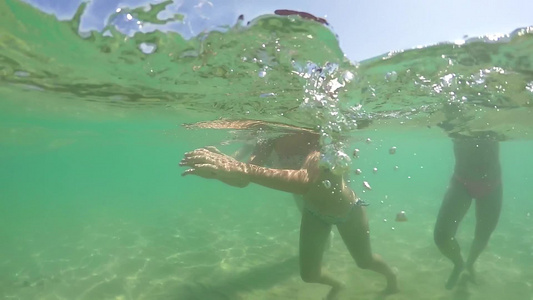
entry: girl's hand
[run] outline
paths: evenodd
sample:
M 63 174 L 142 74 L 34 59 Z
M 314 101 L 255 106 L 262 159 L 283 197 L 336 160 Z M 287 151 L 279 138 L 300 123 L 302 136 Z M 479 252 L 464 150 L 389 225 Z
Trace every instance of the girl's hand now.
M 246 179 L 246 164 L 238 161 L 228 155 L 224 154 L 214 147 L 206 147 L 194 150 L 185 154 L 179 165 L 189 167 L 181 176 L 194 175 L 210 179 L 217 179 L 229 185 L 240 187 L 246 187 L 250 181 Z

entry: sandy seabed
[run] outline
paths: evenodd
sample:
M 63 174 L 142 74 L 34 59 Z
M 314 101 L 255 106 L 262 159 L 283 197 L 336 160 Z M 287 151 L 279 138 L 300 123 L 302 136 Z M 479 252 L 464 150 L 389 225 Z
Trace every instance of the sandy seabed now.
M 284 201 L 260 201 L 246 208 L 246 217 L 233 208 L 230 200 L 192 207 L 182 211 L 156 209 L 144 213 L 142 217 L 103 210 L 98 211 L 69 227 L 62 220 L 36 222 L 32 225 L 14 227 L 4 238 L 6 247 L 0 261 L 0 299 L 136 300 L 220 300 L 322 299 L 329 289 L 325 286 L 304 283 L 299 277 L 298 254 L 299 213 L 291 202 Z M 510 217 L 511 211 L 503 216 L 505 223 L 495 233 L 490 245 L 480 258 L 477 265 L 478 284 L 463 282 L 453 291 L 444 290 L 444 283 L 453 266 L 438 253 L 432 239 L 433 219 L 417 216 L 417 209 L 411 208 L 410 220 L 400 224 L 382 217 L 392 216 L 396 208 L 375 206 L 369 208 L 374 251 L 381 254 L 397 271 L 401 292 L 384 298 L 379 293 L 384 287 L 384 280 L 380 275 L 357 268 L 336 231 L 331 246 L 324 256 L 324 268 L 347 284 L 341 299 L 373 300 L 378 299 L 405 300 L 531 300 L 533 296 L 533 276 L 531 254 L 532 230 L 521 220 Z M 470 215 L 458 237 L 468 247 L 473 227 Z M 431 208 L 418 205 L 421 211 Z

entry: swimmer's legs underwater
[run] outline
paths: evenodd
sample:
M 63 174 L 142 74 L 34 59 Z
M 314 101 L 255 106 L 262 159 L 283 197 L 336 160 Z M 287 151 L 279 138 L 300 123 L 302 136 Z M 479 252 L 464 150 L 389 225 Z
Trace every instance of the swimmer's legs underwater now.
M 302 213 L 304 212 L 304 201 L 302 196 L 300 195 L 293 194 L 293 198 L 296 205 L 301 214 Z M 328 237 L 325 248 L 326 251 L 332 247 L 332 241 L 334 236 L 334 232 L 331 230 Z

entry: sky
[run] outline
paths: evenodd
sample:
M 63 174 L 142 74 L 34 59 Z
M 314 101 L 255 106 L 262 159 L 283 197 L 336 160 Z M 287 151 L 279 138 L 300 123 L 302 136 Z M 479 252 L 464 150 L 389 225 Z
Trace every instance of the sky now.
M 375 0 L 371 1 L 339 0 L 320 1 L 308 0 L 176 0 L 166 8 L 173 13 L 185 13 L 188 17 L 188 24 L 174 25 L 174 29 L 192 37 L 206 29 L 213 29 L 217 25 L 233 25 L 239 15 L 243 14 L 248 21 L 262 14 L 270 14 L 276 9 L 292 9 L 307 12 L 327 19 L 333 31 L 338 35 L 341 47 L 351 61 L 360 61 L 394 51 L 407 49 L 444 42 L 451 42 L 469 37 L 496 34 L 507 34 L 518 28 L 533 25 L 533 1 L 529 0 L 402 0 Z M 148 3 L 158 3 L 162 0 L 91 0 L 82 21 L 82 30 L 101 30 L 107 19 L 118 7 L 135 7 Z M 81 0 L 24 0 L 47 12 L 55 14 L 61 19 L 70 19 Z

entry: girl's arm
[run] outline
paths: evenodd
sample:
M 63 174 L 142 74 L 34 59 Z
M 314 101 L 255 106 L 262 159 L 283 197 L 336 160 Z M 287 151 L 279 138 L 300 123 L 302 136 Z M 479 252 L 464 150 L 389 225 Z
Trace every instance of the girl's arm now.
M 245 187 L 251 182 L 267 187 L 282 191 L 298 194 L 304 194 L 308 191 L 313 175 L 317 172 L 308 172 L 314 169 L 310 168 L 317 161 L 318 153 L 309 156 L 303 168 L 299 170 L 272 169 L 258 166 L 237 161 L 229 156 L 222 153 L 213 147 L 199 149 L 186 153 L 179 165 L 191 167 L 181 175 L 195 175 L 206 178 L 217 179 L 232 186 Z

